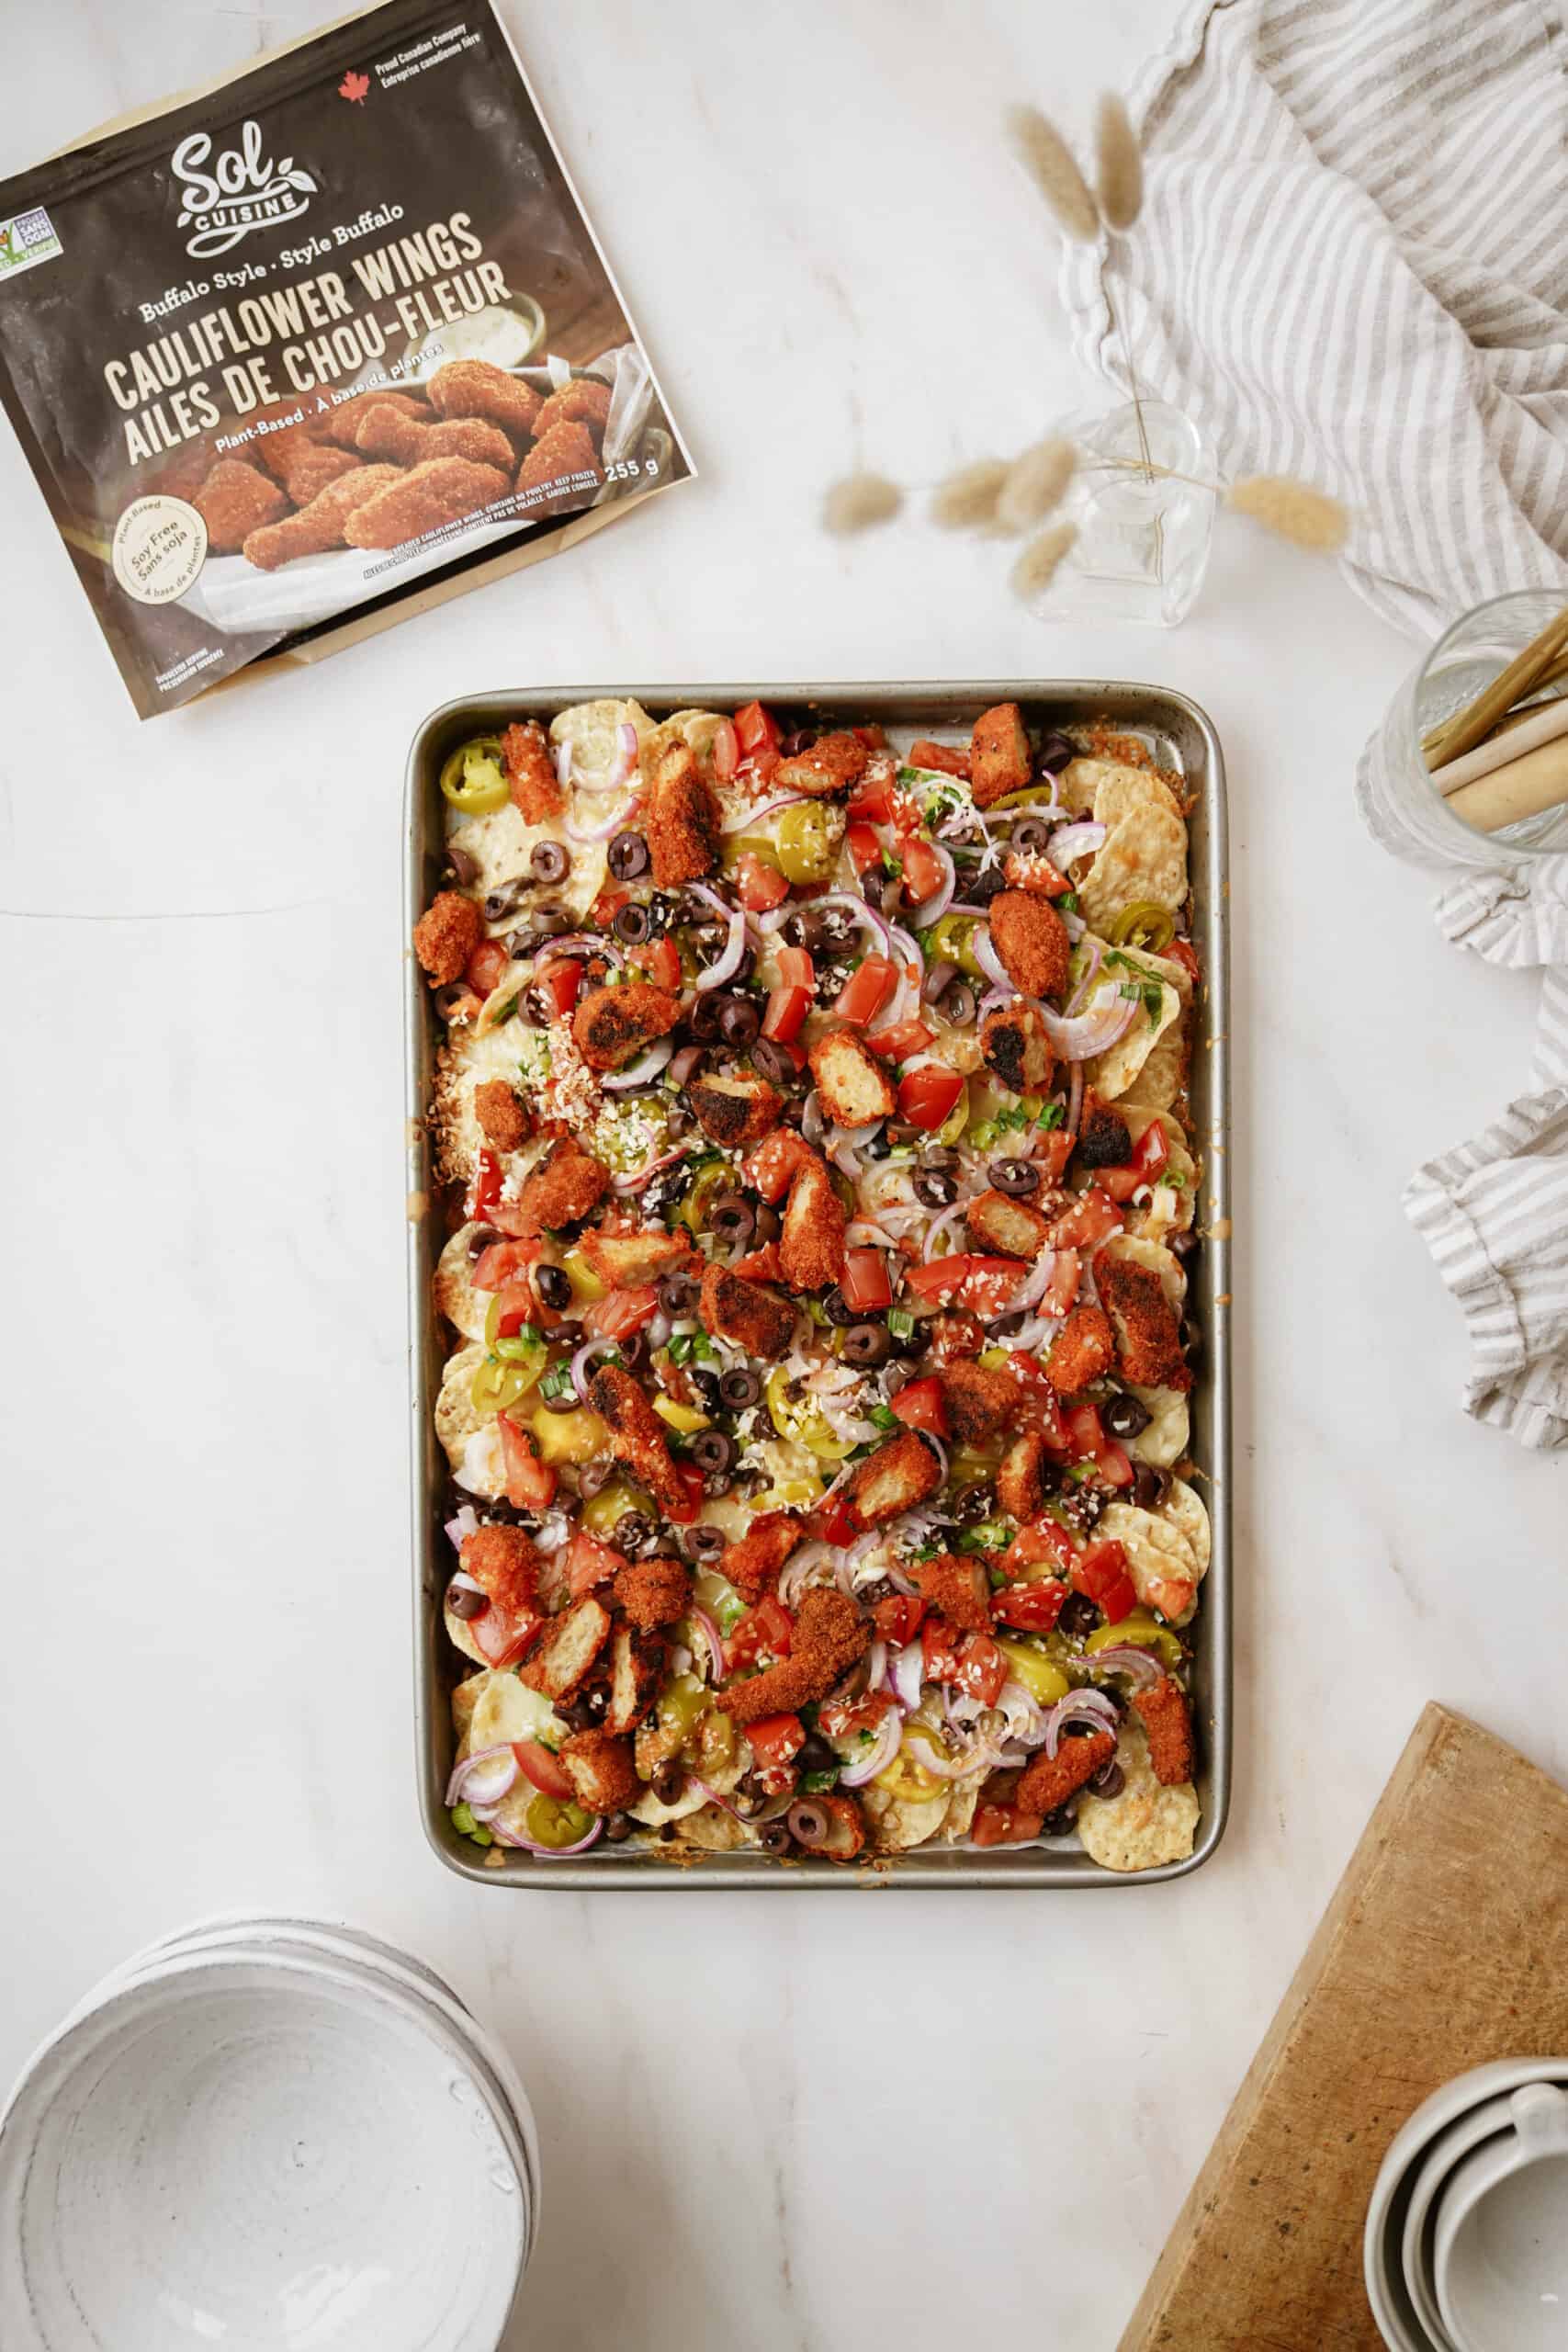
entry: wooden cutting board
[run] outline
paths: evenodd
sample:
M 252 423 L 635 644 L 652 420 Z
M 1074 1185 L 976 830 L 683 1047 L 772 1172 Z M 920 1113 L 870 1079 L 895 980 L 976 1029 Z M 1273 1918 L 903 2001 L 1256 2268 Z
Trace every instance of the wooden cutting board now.
M 1431 1703 L 1422 1714 L 1216 2139 L 1122 2341 L 1121 2352 L 1381 2352 L 1361 2278 L 1363 2218 L 1378 2168 L 1395 2132 L 1424 2098 L 1459 2072 L 1495 2058 L 1568 2053 L 1568 1792 L 1476 1724 Z

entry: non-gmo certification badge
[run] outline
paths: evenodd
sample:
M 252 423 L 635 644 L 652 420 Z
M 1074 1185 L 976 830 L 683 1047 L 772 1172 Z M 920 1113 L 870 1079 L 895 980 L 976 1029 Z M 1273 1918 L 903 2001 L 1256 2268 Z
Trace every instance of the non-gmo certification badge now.
M 38 207 L 28 212 L 0 222 L 0 281 L 61 255 L 63 248 L 46 210 Z
M 176 600 L 192 586 L 204 563 L 208 542 L 207 526 L 197 509 L 185 501 L 167 495 L 152 495 L 137 500 L 121 514 L 112 541 L 111 560 L 116 579 L 130 597 L 144 605 L 161 605 Z

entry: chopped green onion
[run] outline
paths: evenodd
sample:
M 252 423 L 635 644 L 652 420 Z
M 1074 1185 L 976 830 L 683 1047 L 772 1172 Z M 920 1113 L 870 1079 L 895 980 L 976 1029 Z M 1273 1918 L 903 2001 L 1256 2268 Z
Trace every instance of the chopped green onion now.
M 898 1418 L 888 1405 L 878 1403 L 870 1407 L 868 1416 L 878 1428 L 885 1430 L 896 1429 L 899 1426 Z
M 895 1307 L 889 1310 L 886 1317 L 886 1323 L 890 1335 L 897 1339 L 907 1339 L 914 1335 L 916 1317 L 909 1309 Z

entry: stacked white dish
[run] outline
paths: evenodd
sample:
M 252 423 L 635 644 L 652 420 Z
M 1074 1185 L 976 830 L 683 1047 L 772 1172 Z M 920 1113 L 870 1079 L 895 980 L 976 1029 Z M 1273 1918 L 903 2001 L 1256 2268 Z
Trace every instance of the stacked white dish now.
M 523 2277 L 536 2228 L 540 2169 L 533 2115 L 511 2064 L 444 1982 L 413 1958 L 354 1929 L 304 1920 L 248 1917 L 203 1922 L 141 1952 L 96 1988 L 36 2053 L 0 2118 L 0 2304 L 7 2352 L 495 2352 Z
M 1555 2352 L 1568 2342 L 1568 2059 L 1523 2059 L 1485 2064 L 1456 2078 L 1422 2104 L 1392 2143 L 1374 2186 L 1364 2236 L 1364 2275 L 1374 2318 L 1391 2352 Z

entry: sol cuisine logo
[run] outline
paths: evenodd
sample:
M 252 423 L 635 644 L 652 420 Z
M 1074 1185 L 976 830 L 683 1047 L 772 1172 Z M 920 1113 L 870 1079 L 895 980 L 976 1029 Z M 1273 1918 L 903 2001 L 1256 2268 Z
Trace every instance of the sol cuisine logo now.
M 254 230 L 293 220 L 303 215 L 318 187 L 314 179 L 287 157 L 275 165 L 264 160 L 261 127 L 253 119 L 243 124 L 239 146 L 222 151 L 209 165 L 213 142 L 209 133 L 196 132 L 180 143 L 170 161 L 181 186 L 182 208 L 175 225 L 196 228 L 185 249 L 194 258 L 228 253 Z

